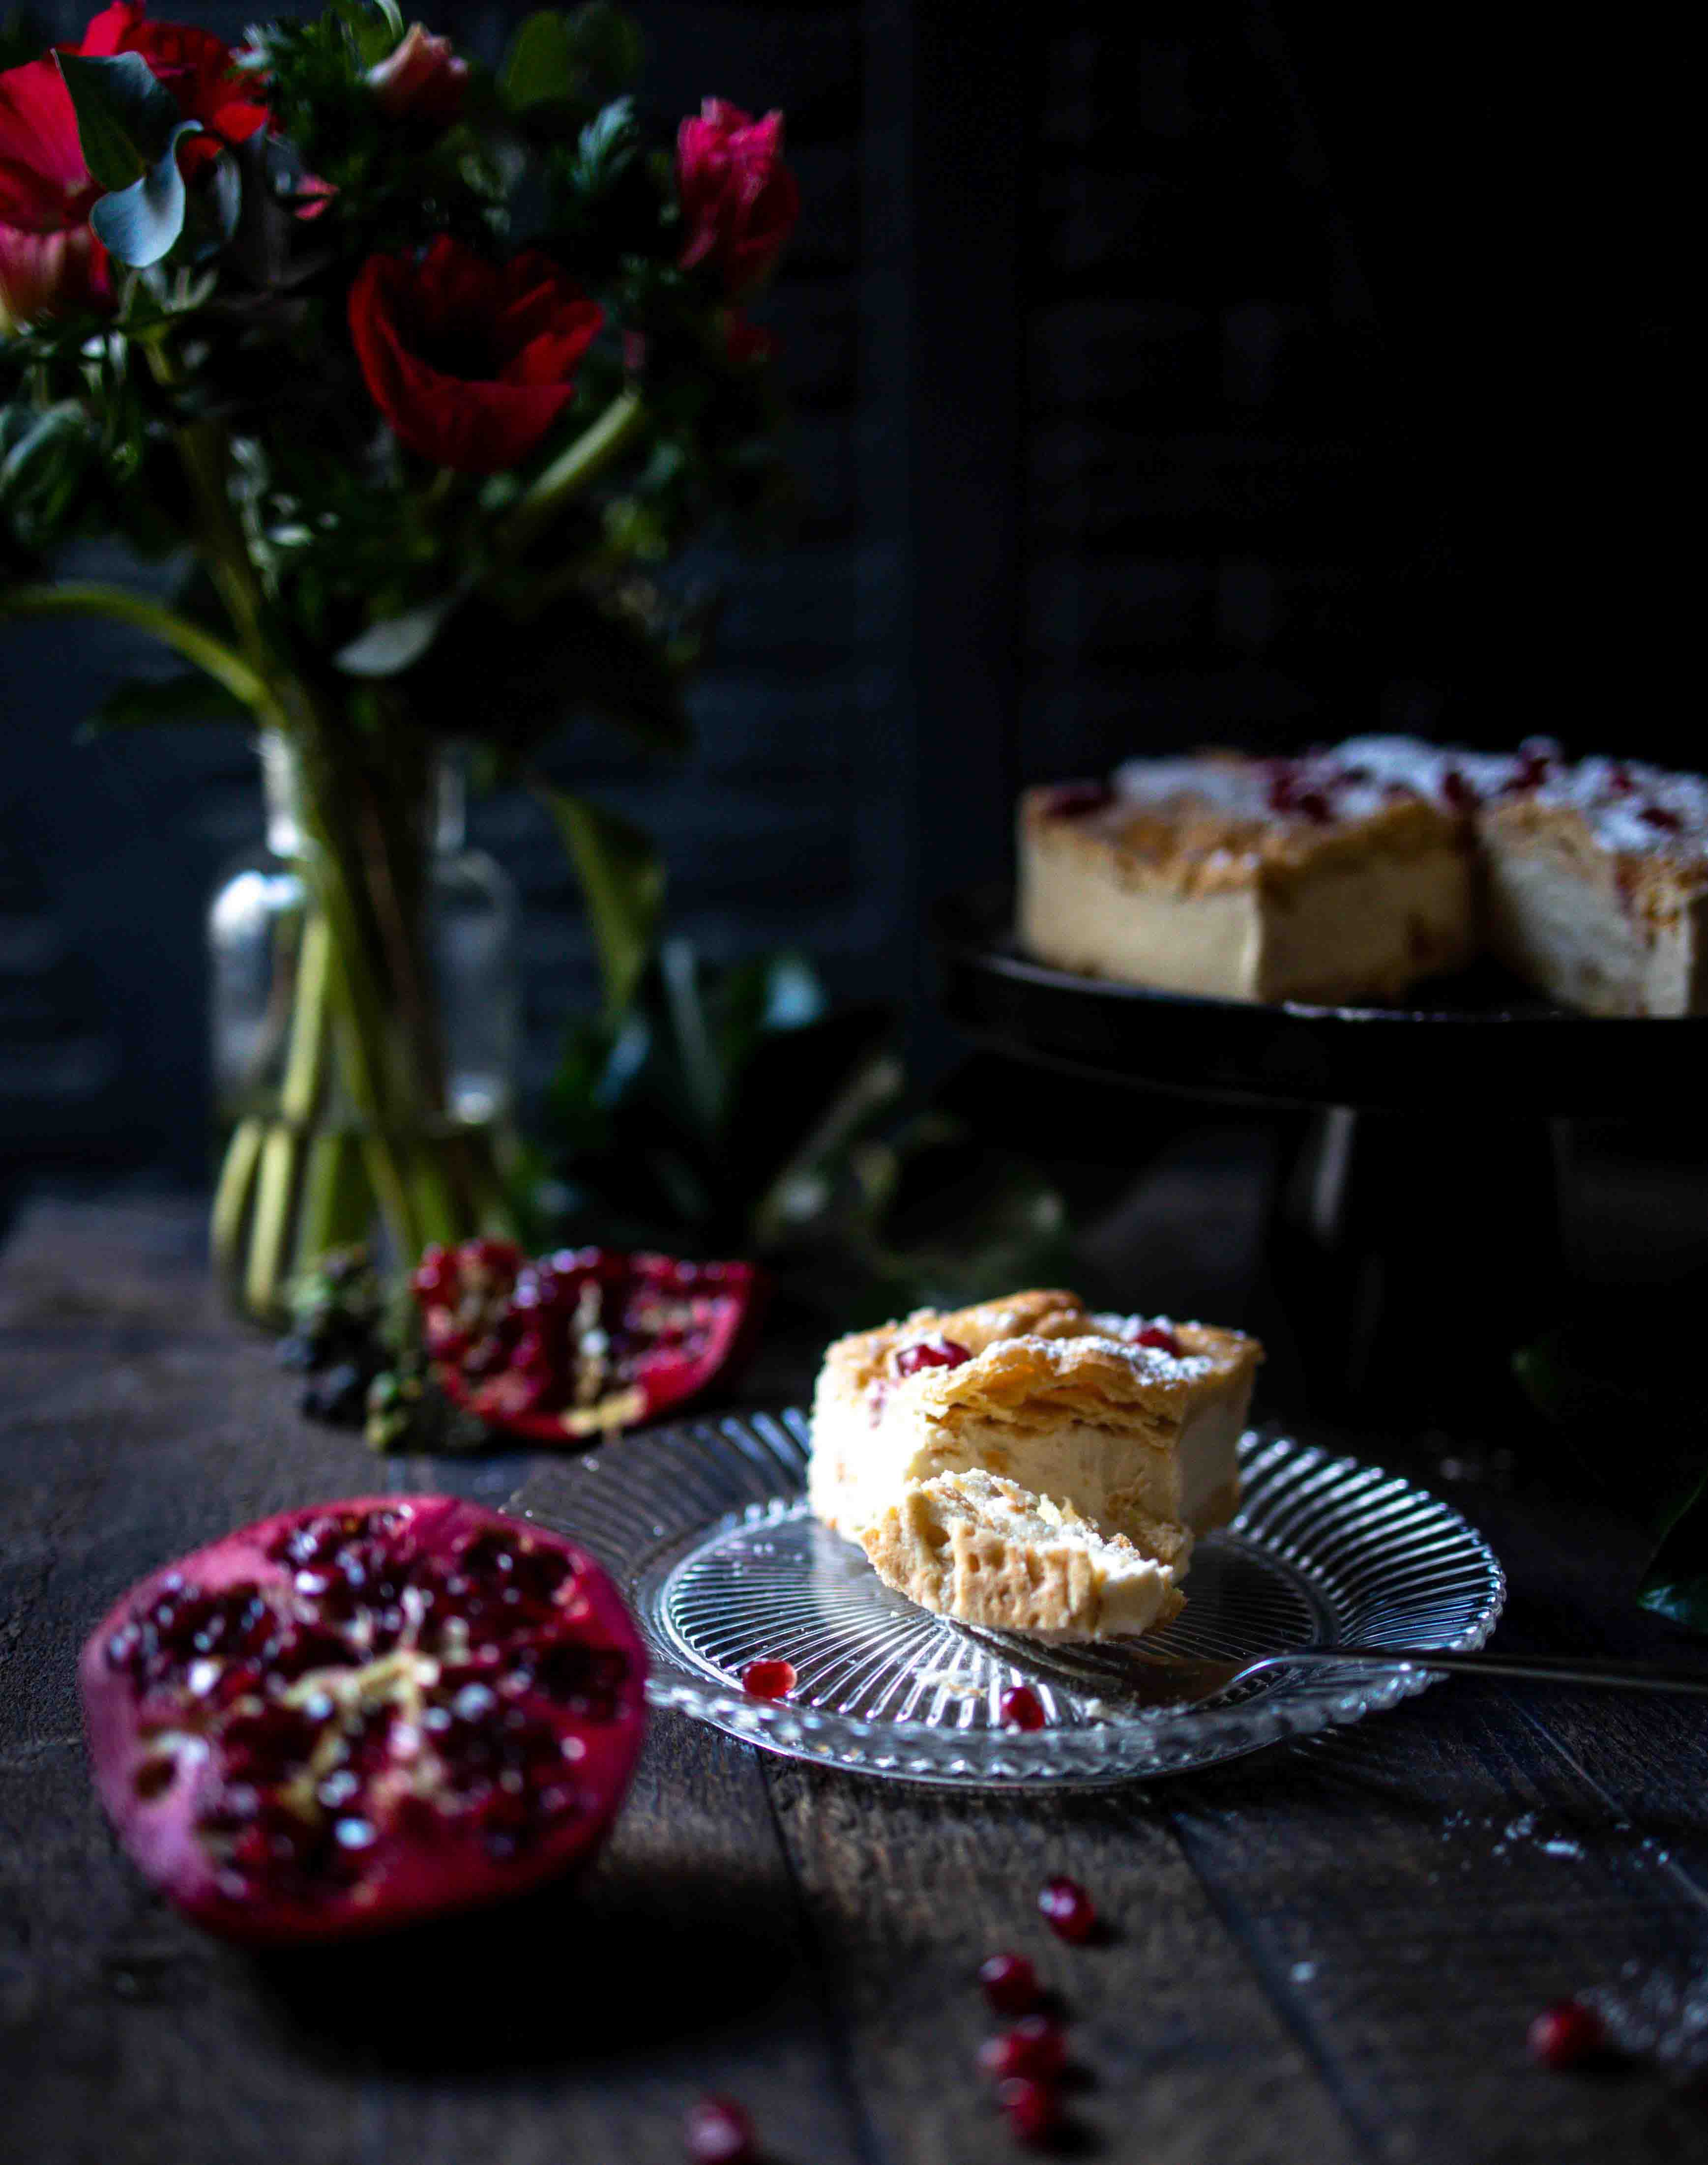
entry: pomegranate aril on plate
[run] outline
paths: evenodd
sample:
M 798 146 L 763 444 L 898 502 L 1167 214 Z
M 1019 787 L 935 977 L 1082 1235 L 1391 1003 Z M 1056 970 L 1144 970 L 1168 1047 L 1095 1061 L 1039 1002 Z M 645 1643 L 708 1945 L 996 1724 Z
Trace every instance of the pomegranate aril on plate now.
M 747 2112 L 735 2100 L 722 2097 L 709 2097 L 698 2101 L 689 2110 L 684 2125 L 684 2152 L 693 2165 L 751 2165 L 757 2157 L 753 2128 Z
M 999 1710 L 1003 1724 L 1028 1731 L 1034 1731 L 1045 1727 L 1047 1719 L 1044 1707 L 1037 1694 L 1031 1687 L 1022 1684 L 1005 1690 L 999 1699 Z
M 1058 1937 L 1071 1944 L 1083 1944 L 1091 1938 L 1098 1925 L 1097 1912 L 1089 1895 L 1076 1881 L 1064 1876 L 1056 1876 L 1048 1880 L 1038 1895 L 1038 1906 L 1047 1924 Z
M 904 1377 L 928 1368 L 959 1367 L 973 1357 L 968 1349 L 941 1334 L 914 1342 L 898 1350 L 895 1357 L 896 1372 Z
M 614 1817 L 631 1775 L 644 1725 L 645 1652 L 614 1588 L 595 1562 L 561 1537 L 453 1498 L 367 1499 L 293 1512 L 241 1530 L 145 1581 L 122 1601 L 84 1648 L 80 1676 L 97 1788 L 124 1845 L 145 1875 L 194 1920 L 250 1944 L 287 1944 L 380 1929 L 495 1899 L 537 1883 L 591 1852 Z
M 1537 2016 L 1530 2025 L 1527 2041 L 1531 2055 L 1537 2062 L 1554 2070 L 1564 2070 L 1587 2063 L 1605 2053 L 1609 2045 L 1605 2025 L 1595 2010 L 1574 1999 L 1557 2003 Z
M 763 1658 L 747 1663 L 739 1673 L 743 1690 L 751 1697 L 767 1701 L 781 1700 L 793 1692 L 799 1679 L 793 1664 L 782 1658 Z
M 1036 2009 L 1041 1994 L 1034 1966 L 1027 1957 L 1004 1951 L 986 1959 L 978 1970 L 978 1982 L 988 2003 L 996 2013 L 1019 2015 Z

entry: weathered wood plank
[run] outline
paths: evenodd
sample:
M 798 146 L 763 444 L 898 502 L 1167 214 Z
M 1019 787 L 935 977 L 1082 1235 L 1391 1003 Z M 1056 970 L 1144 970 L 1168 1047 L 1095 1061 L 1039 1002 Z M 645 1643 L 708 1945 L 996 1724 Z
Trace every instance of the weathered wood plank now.
M 778 2153 L 841 2162 L 859 2154 L 762 1778 L 749 1756 L 684 1723 L 658 1723 L 619 1829 L 584 1885 L 365 1950 L 257 1959 L 219 1946 L 155 1901 L 112 1843 L 86 1780 L 73 1685 L 76 1648 L 108 1603 L 143 1571 L 248 1517 L 324 1496 L 440 1482 L 502 1500 L 524 1467 L 519 1460 L 377 1465 L 356 1437 L 303 1423 L 266 1342 L 235 1330 L 212 1309 L 199 1264 L 199 1214 L 55 1212 L 28 1224 L 0 1270 L 0 1346 L 8 1383 L 0 1430 L 0 2117 L 6 2153 L 54 2165 L 291 2165 L 291 2161 L 409 2160 L 411 2165 L 557 2165 L 566 2157 L 677 2161 L 685 2105 L 709 2087 L 751 2094 Z

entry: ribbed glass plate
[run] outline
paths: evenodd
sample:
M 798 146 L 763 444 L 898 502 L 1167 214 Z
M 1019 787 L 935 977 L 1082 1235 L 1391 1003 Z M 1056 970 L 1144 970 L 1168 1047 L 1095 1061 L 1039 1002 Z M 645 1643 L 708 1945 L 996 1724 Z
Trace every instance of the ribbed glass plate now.
M 1327 1642 L 1473 1649 L 1486 1640 L 1504 1601 L 1504 1574 L 1483 1538 L 1448 1506 L 1401 1478 L 1270 1433 L 1247 1435 L 1241 1446 L 1243 1507 L 1232 1525 L 1197 1546 L 1182 1615 L 1132 1652 L 1115 1646 L 1066 1649 L 946 1624 L 883 1587 L 858 1550 L 816 1524 L 804 1503 L 808 1418 L 795 1411 L 689 1422 L 625 1437 L 536 1473 L 512 1505 L 588 1547 L 613 1573 L 650 1645 L 650 1699 L 778 1752 L 878 1776 L 967 1786 L 1104 1783 L 1201 1767 L 1390 1706 L 1434 1680 L 1426 1670 L 1288 1669 L 1213 1699 L 1159 1710 L 1135 1703 L 1131 1665 L 1160 1651 L 1231 1657 Z M 738 1674 L 750 1661 L 778 1657 L 793 1663 L 799 1684 L 786 1702 L 761 1702 L 742 1693 Z M 1049 1716 L 1046 1728 L 1024 1732 L 1000 1723 L 1000 1696 L 1020 1681 L 1033 1686 Z

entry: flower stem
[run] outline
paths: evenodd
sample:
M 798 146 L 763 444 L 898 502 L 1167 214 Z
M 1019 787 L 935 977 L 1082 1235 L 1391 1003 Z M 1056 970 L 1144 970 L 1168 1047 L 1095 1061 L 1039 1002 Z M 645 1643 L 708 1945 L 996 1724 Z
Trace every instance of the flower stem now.
M 566 502 L 615 461 L 639 435 L 648 416 L 638 392 L 629 389 L 614 399 L 598 420 L 576 438 L 535 480 L 499 528 L 496 545 L 496 561 L 504 564 L 522 555 Z
M 266 677 L 224 641 L 158 602 L 125 588 L 98 582 L 68 582 L 50 586 L 26 585 L 0 589 L 0 617 L 46 619 L 99 616 L 125 624 L 157 638 L 217 682 L 266 726 L 282 726 L 286 719 L 272 687 Z

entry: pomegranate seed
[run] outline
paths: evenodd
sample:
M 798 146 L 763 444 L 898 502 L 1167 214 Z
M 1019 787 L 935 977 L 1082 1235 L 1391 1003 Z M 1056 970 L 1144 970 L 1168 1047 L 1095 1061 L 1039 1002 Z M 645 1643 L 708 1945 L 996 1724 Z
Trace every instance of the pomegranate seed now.
M 1085 782 L 1060 785 L 1045 799 L 1044 810 L 1048 816 L 1071 819 L 1085 817 L 1107 806 L 1114 800 L 1115 792 L 1107 782 Z
M 1009 2030 L 984 2041 L 978 2053 L 980 2066 L 987 2074 L 1000 2079 L 1020 2075 L 1049 2080 L 1061 2075 L 1068 2062 L 1063 2035 L 1057 2024 L 1041 2014 L 1031 2014 Z
M 978 1980 L 988 2003 L 998 2013 L 1019 2015 L 1035 2009 L 1041 1994 L 1033 1964 L 1026 1957 L 1005 1951 L 988 1957 L 979 1967 Z
M 1029 2145 L 1049 2142 L 1059 2132 L 1062 2124 L 1061 2105 L 1057 2092 L 1051 2084 L 1027 2077 L 1014 2077 L 999 2083 L 997 2098 L 1017 2138 Z
M 685 2154 L 697 2165 L 748 2165 L 756 2157 L 753 2128 L 748 2115 L 740 2104 L 727 2097 L 712 2096 L 698 2100 L 689 2110 L 684 2124 Z
M 1024 1730 L 1036 1730 L 1046 1725 L 1047 1718 L 1043 1706 L 1036 1694 L 1028 1686 L 1022 1684 L 1006 1690 L 1001 1696 L 999 1709 L 1003 1723 Z
M 1072 1944 L 1083 1944 L 1089 1939 L 1098 1925 L 1097 1912 L 1090 1898 L 1078 1883 L 1061 1875 L 1049 1879 L 1039 1894 L 1037 1906 L 1056 1936 Z
M 1154 1324 L 1145 1326 L 1135 1335 L 1134 1343 L 1162 1351 L 1176 1358 L 1181 1357 L 1182 1349 L 1179 1340 L 1173 1330 L 1162 1325 Z
M 1679 815 L 1666 808 L 1652 804 L 1642 807 L 1639 815 L 1644 823 L 1661 830 L 1670 831 L 1678 830 L 1681 824 Z
M 1457 810 L 1466 812 L 1474 809 L 1479 802 L 1478 793 L 1464 775 L 1456 768 L 1449 767 L 1443 771 L 1441 779 L 1441 792 L 1447 803 Z
M 957 1367 L 973 1358 L 968 1349 L 940 1335 L 900 1348 L 896 1356 L 896 1367 L 899 1375 L 907 1377 L 927 1367 Z
M 1621 796 L 1631 794 L 1637 785 L 1624 766 L 1616 766 L 1610 771 L 1607 780 L 1607 788 L 1610 793 Z
M 1531 2057 L 1540 2063 L 1556 2071 L 1581 2065 L 1601 2054 L 1607 2046 L 1606 2030 L 1600 2015 L 1592 2009 L 1576 2000 L 1564 2000 L 1547 2009 L 1533 2019 L 1528 2031 L 1528 2046 Z
M 1334 816 L 1331 804 L 1327 795 L 1321 791 L 1308 790 L 1299 793 L 1290 808 L 1303 814 L 1315 824 L 1322 824 L 1330 823 Z
M 739 1673 L 743 1688 L 749 1695 L 762 1700 L 773 1701 L 787 1697 L 795 1688 L 798 1679 L 794 1666 L 785 1659 L 758 1659 L 747 1664 Z

